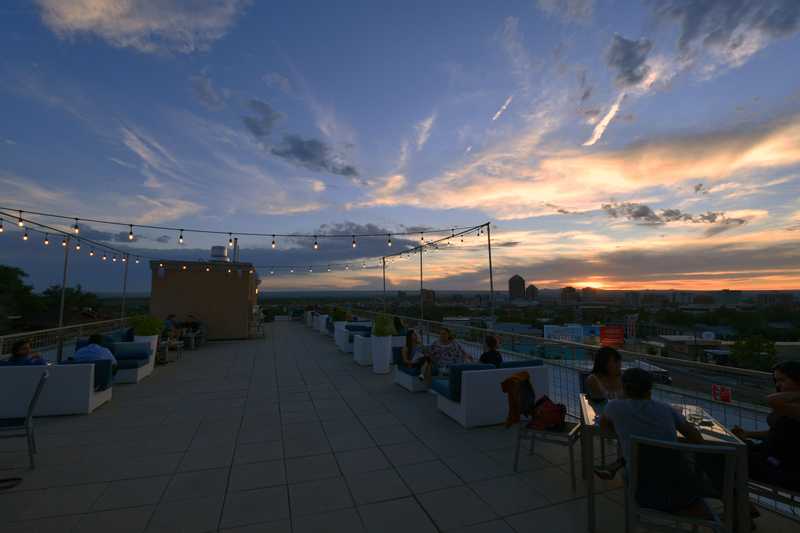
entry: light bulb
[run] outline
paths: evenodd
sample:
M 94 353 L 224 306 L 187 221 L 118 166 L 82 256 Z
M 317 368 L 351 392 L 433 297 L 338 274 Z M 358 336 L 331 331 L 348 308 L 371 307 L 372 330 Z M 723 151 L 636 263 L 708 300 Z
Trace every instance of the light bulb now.
M 159 268 L 163 268 L 164 266 L 164 264 L 160 262 L 159 264 Z
M 255 270 L 251 269 L 249 270 L 249 274 L 253 275 L 252 274 L 255 272 L 253 271 Z
M 270 271 L 270 275 L 274 275 L 274 271 Z
M 107 259 L 107 256 L 104 252 L 101 259 L 104 261 L 108 260 Z
M 79 240 L 77 243 L 76 241 L 75 250 L 78 251 L 82 248 L 81 247 Z
M 320 249 L 319 248 L 319 246 L 316 235 L 314 238 L 315 239 L 314 242 L 313 248 L 316 250 Z
M 352 241 L 352 248 L 356 248 L 357 244 L 355 238 L 355 236 L 353 236 Z
M 43 241 L 46 246 L 50 244 L 49 237 L 48 239 L 48 234 L 45 234 L 45 236 L 44 241 Z
M 140 261 L 139 257 L 136 257 L 135 262 L 135 264 L 139 264 L 140 262 Z
M 228 275 L 229 274 L 233 271 L 229 268 L 227 270 Z
M 387 245 L 390 247 L 392 246 L 392 242 L 391 235 L 388 235 Z
M 22 217 L 22 211 L 19 211 L 18 224 L 19 227 L 23 227 L 24 225 L 24 223 Z
M 186 271 L 188 267 L 186 265 L 182 265 L 182 267 L 181 267 L 183 271 Z
M 275 250 L 276 246 L 275 235 L 273 235 L 271 246 L 273 250 L 274 248 Z
M 425 241 L 424 234 L 424 233 L 419 234 L 421 235 L 421 242 L 424 242 Z
M 229 247 L 233 247 L 233 240 L 231 235 L 229 232 L 229 238 L 228 245 Z
M 1 219 L 0 217 L 0 233 L 4 232 L 3 221 L 2 217 Z
M 76 235 L 80 233 L 80 229 L 78 224 L 78 220 L 76 217 L 75 222 L 75 223 L 73 227 L 73 230 Z
M 91 248 L 89 255 L 91 257 L 93 257 L 95 254 L 94 250 L 92 249 Z
M 348 263 L 345 268 L 347 270 L 349 270 L 350 267 Z
M 127 258 L 126 256 L 122 256 L 121 260 L 123 261 L 121 262 L 127 262 Z
M 327 269 L 328 272 L 331 272 L 331 268 L 329 266 Z
M 116 255 L 113 255 L 112 260 L 112 262 L 116 262 L 117 260 L 117 259 Z
M 181 229 L 179 233 L 179 237 L 178 240 L 179 244 L 183 244 L 184 240 L 183 235 L 183 230 Z
M 311 273 L 313 272 L 312 268 L 310 267 L 309 266 L 308 272 Z
M 133 241 L 134 239 L 133 229 L 132 231 L 133 226 L 131 225 L 129 230 L 128 239 L 129 241 Z
M 290 269 L 290 273 L 294 273 L 294 269 Z
M 208 267 L 205 267 L 205 270 L 206 272 L 210 272 L 211 268 L 210 270 L 210 267 L 206 266 Z
M 27 230 L 26 230 L 23 236 L 23 240 L 26 241 L 30 238 L 29 237 Z

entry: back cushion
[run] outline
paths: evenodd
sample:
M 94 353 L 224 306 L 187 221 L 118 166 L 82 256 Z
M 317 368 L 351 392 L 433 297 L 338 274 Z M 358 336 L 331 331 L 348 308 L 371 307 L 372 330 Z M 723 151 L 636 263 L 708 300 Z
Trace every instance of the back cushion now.
M 466 364 L 462 365 L 454 365 L 449 367 L 449 379 L 451 398 L 454 401 L 460 401 L 461 396 L 462 374 L 465 371 L 480 370 L 495 369 L 496 367 L 490 364 Z

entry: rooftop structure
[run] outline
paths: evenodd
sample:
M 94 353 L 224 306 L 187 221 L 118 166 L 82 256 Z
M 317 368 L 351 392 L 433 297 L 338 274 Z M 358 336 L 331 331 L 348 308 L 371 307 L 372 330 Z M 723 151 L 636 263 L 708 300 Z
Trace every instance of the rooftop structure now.
M 509 297 L 511 300 L 518 299 L 525 299 L 525 279 L 518 275 L 513 275 L 508 281 L 509 293 Z

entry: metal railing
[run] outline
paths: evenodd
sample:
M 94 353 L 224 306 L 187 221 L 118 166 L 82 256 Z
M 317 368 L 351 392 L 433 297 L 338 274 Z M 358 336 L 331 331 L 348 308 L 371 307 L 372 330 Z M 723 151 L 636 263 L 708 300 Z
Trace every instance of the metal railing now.
M 79 337 L 83 337 L 98 333 L 104 333 L 130 326 L 130 317 L 124 318 L 84 323 L 61 327 L 12 334 L 0 336 L 0 358 L 4 358 L 10 355 L 12 346 L 16 342 L 23 339 L 30 342 L 32 348 L 42 353 L 48 360 L 55 361 L 60 360 L 59 355 L 67 343 L 75 340 Z

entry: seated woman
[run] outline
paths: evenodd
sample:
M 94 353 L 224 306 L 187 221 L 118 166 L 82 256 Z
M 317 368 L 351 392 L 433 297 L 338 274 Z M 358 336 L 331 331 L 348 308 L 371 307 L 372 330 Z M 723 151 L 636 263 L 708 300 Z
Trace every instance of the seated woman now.
M 6 364 L 13 365 L 46 365 L 48 361 L 39 354 L 33 351 L 29 340 L 25 339 L 21 339 L 13 343 L 11 351 L 12 355 L 6 362 Z
M 769 427 L 768 431 L 746 431 L 737 426 L 732 429 L 733 433 L 745 440 L 748 446 L 748 461 L 749 477 L 753 480 L 795 491 L 800 491 L 800 361 L 786 361 L 774 366 L 773 375 L 777 392 L 768 396 L 767 400 L 772 410 L 767 419 Z
M 586 387 L 586 393 L 589 399 L 597 401 L 619 398 L 623 396 L 622 373 L 622 363 L 621 356 L 617 350 L 611 347 L 602 347 L 596 352 L 592 372 L 587 378 L 585 383 Z
M 458 364 L 471 363 L 475 360 L 465 352 L 449 329 L 443 328 L 440 333 L 438 339 L 428 349 L 428 355 L 431 361 L 438 369 L 447 372 L 448 367 Z
M 479 362 L 485 364 L 490 364 L 494 365 L 499 369 L 503 362 L 501 353 L 498 351 L 499 339 L 495 336 L 486 336 L 485 343 L 487 349 L 480 357 Z
M 420 360 L 425 357 L 418 336 L 414 330 L 408 330 L 405 335 L 405 343 L 402 352 L 403 363 L 408 367 L 416 366 L 420 364 Z

